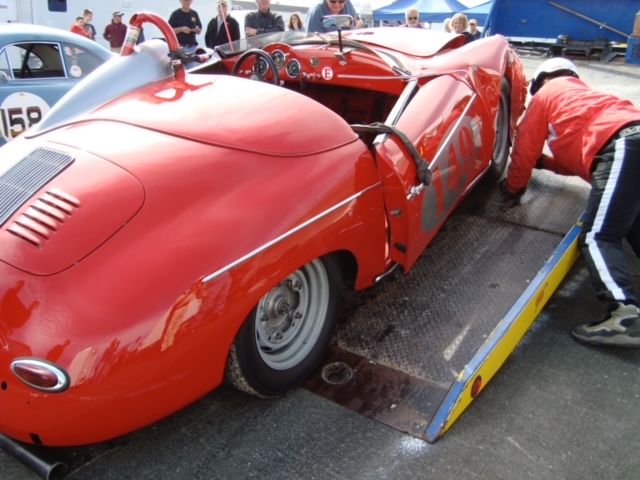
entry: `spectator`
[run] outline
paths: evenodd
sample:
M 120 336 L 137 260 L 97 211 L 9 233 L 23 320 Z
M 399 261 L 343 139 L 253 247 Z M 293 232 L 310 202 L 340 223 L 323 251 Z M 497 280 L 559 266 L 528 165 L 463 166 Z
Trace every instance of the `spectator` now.
M 419 13 L 417 9 L 412 7 L 407 9 L 405 13 L 406 22 L 402 27 L 415 28 L 423 28 L 419 20 Z
M 450 18 L 446 18 L 444 22 L 444 28 L 445 32 L 450 33 L 452 33 L 453 32 L 452 25 L 451 26 L 452 19 Z
M 240 29 L 238 21 L 232 17 L 228 12 L 228 5 L 227 0 L 217 0 L 217 9 L 218 15 L 211 20 L 207 27 L 205 35 L 205 46 L 212 49 L 217 46 L 232 42 L 240 39 Z
M 104 39 L 108 41 L 112 52 L 118 53 L 120 52 L 126 36 L 127 26 L 122 23 L 122 17 L 124 14 L 120 11 L 113 12 L 113 17 L 111 23 L 106 26 L 103 35 Z
M 83 12 L 84 28 L 88 35 L 88 38 L 95 41 L 96 36 L 97 32 L 94 26 L 91 22 L 93 17 L 93 12 L 89 9 L 85 9 Z
M 245 35 L 248 37 L 264 33 L 281 31 L 282 33 L 285 29 L 285 25 L 282 16 L 276 13 L 270 12 L 270 6 L 271 0 L 255 0 L 259 10 L 247 14 L 245 18 Z
M 629 101 L 590 89 L 579 77 L 575 65 L 565 58 L 552 58 L 542 63 L 533 77 L 530 92 L 532 97 L 525 114 L 518 127 L 507 178 L 501 185 L 507 195 L 523 195 L 534 168 L 545 168 L 561 174 L 579 176 L 592 184 L 587 202 L 579 243 L 589 272 L 596 297 L 605 305 L 606 314 L 602 320 L 577 325 L 571 333 L 579 341 L 591 344 L 640 348 L 640 335 L 639 300 L 635 291 L 622 243 L 626 237 L 635 255 L 640 257 L 640 119 L 640 110 Z M 553 156 L 542 155 L 545 141 Z
M 301 19 L 301 17 L 299 13 L 295 12 L 290 16 L 288 24 L 288 30 L 293 31 L 304 31 L 304 25 Z
M 198 14 L 195 10 L 191 9 L 192 0 L 179 0 L 182 8 L 173 11 L 169 18 L 168 22 L 176 34 L 178 42 L 180 46 L 189 50 L 195 50 L 198 44 L 195 36 L 200 34 L 202 30 L 202 24 Z
M 470 19 L 468 23 L 469 23 L 469 28 L 470 32 L 474 39 L 475 40 L 481 38 L 482 32 L 477 29 L 477 20 L 475 19 Z
M 90 38 L 84 27 L 84 19 L 82 16 L 78 16 L 77 18 L 76 16 L 76 22 L 70 27 L 70 31 L 73 33 L 77 34 L 86 38 Z
M 307 32 L 313 32 L 324 33 L 338 30 L 336 26 L 329 27 L 325 28 L 322 21 L 322 17 L 330 15 L 349 15 L 355 19 L 357 14 L 350 0 L 321 0 L 319 3 L 311 7 L 307 14 Z M 355 21 L 354 23 L 351 28 L 355 27 Z
M 467 44 L 474 40 L 474 38 L 468 30 L 468 21 L 466 16 L 462 13 L 457 13 L 452 17 L 451 24 L 453 31 L 457 34 L 461 34 L 465 36 L 465 44 Z

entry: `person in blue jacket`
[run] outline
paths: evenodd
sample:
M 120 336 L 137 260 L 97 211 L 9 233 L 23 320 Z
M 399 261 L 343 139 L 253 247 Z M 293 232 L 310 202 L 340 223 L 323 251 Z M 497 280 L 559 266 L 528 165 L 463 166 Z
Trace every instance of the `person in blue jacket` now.
M 322 23 L 322 17 L 329 15 L 350 15 L 355 19 L 357 15 L 356 11 L 350 0 L 323 0 L 314 6 L 308 11 L 307 18 L 307 32 L 314 33 L 314 32 L 321 33 L 336 31 L 337 27 L 333 26 L 325 28 Z M 355 21 L 350 28 L 355 28 Z

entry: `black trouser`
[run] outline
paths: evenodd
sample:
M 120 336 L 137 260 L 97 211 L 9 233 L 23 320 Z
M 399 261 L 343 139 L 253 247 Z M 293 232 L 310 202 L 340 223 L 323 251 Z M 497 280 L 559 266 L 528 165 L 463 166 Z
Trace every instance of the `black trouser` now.
M 580 248 L 586 260 L 597 299 L 607 303 L 609 309 L 615 309 L 618 303 L 639 305 L 638 297 L 635 292 L 622 242 L 626 238 L 636 255 L 640 258 L 640 133 L 635 133 L 629 136 L 616 135 L 598 154 L 595 159 L 591 182 L 592 187 L 585 212 L 586 219 L 580 238 Z

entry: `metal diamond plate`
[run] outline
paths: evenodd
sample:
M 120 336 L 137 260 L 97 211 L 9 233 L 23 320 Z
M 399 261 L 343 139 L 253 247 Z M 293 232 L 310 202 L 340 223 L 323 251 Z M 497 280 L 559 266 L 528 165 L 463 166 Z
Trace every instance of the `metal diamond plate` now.
M 506 205 L 496 186 L 482 187 L 465 200 L 407 276 L 398 275 L 364 293 L 353 295 L 347 299 L 343 324 L 336 336 L 337 347 L 441 386 L 448 386 L 521 294 L 581 214 L 588 194 L 588 185 L 580 180 L 537 171 L 520 204 L 515 206 Z

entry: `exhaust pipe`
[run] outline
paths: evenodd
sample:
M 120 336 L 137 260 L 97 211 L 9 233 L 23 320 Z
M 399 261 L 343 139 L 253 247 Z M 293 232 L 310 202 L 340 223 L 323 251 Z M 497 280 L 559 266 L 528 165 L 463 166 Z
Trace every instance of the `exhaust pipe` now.
M 60 480 L 67 474 L 68 468 L 66 464 L 49 459 L 42 448 L 22 443 L 12 439 L 0 433 L 0 447 L 8 453 L 14 456 L 39 475 L 46 480 Z

